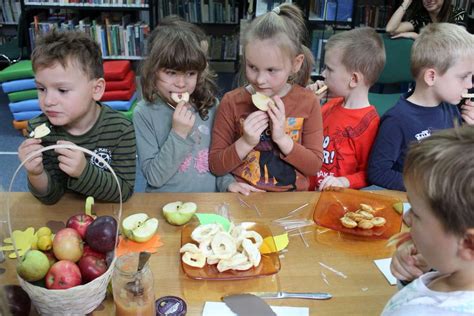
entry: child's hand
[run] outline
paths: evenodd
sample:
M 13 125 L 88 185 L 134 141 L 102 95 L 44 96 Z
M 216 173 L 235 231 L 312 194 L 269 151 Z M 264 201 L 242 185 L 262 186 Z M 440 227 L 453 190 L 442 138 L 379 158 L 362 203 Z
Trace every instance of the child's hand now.
M 269 121 L 268 115 L 262 111 L 255 111 L 250 114 L 243 122 L 243 136 L 242 134 L 243 139 L 247 145 L 253 148 L 258 144 L 260 140 L 260 136 L 265 130 L 268 127 Z
M 184 101 L 180 101 L 176 106 L 175 110 L 173 114 L 172 128 L 178 135 L 184 139 L 186 139 L 188 135 L 191 131 L 194 125 L 195 120 L 195 116 L 189 108 L 190 105 L 185 103 Z
M 265 192 L 265 191 L 254 187 L 246 183 L 234 182 L 230 184 L 227 190 L 230 192 L 239 193 L 247 196 L 252 192 Z
M 464 103 L 461 107 L 461 115 L 463 119 L 466 123 L 470 125 L 474 125 L 474 102 L 469 99 L 466 99 Z
M 78 150 L 75 150 L 63 148 L 58 148 L 54 150 L 58 155 L 59 167 L 62 171 L 69 175 L 70 177 L 77 178 L 81 175 L 85 168 L 87 163 L 84 153 Z M 65 144 L 74 145 L 74 143 L 67 141 L 58 141 L 57 144 Z
M 318 93 L 316 93 L 318 90 L 325 86 L 326 86 L 324 81 L 320 80 L 319 80 L 314 83 L 307 86 L 306 88 L 311 90 L 320 98 L 324 98 L 327 94 L 327 89 L 322 92 Z
M 41 139 L 29 138 L 22 142 L 18 149 L 18 155 L 21 162 L 25 161 L 26 158 L 33 152 L 43 148 L 41 144 Z M 24 166 L 30 176 L 31 175 L 36 176 L 41 174 L 44 170 L 42 159 L 42 152 L 36 156 L 28 161 Z
M 422 255 L 418 253 L 416 248 L 412 241 L 407 241 L 398 247 L 393 255 L 390 268 L 392 273 L 398 280 L 407 281 L 411 281 L 420 276 L 429 269 Z
M 274 96 L 274 104 L 269 103 L 269 108 L 267 112 L 271 120 L 271 128 L 272 134 L 271 132 L 272 139 L 275 143 L 279 143 L 284 137 L 290 137 L 285 133 L 286 123 L 285 108 L 283 103 L 279 96 Z
M 340 177 L 328 176 L 322 180 L 319 186 L 318 190 L 321 191 L 328 187 L 339 187 L 348 188 L 350 185 L 349 180 L 345 177 Z

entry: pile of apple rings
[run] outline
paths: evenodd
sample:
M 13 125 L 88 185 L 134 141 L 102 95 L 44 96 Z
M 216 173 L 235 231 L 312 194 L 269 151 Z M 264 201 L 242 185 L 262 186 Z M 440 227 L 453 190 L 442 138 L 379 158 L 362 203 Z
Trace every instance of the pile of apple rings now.
M 187 243 L 181 247 L 180 253 L 183 253 L 182 258 L 183 262 L 188 265 L 194 267 L 202 268 L 206 263 L 210 265 L 217 264 L 217 268 L 220 273 L 229 270 L 234 270 L 243 271 L 259 265 L 261 260 L 261 255 L 259 249 L 263 242 L 262 236 L 258 233 L 247 229 L 241 225 L 235 226 L 232 224 L 230 231 L 226 232 L 220 224 L 204 224 L 195 228 L 191 234 L 191 238 L 199 244 L 199 246 L 193 243 Z
M 376 210 L 371 206 L 367 204 L 360 203 L 360 209 L 354 212 L 346 212 L 343 217 L 340 218 L 341 223 L 344 227 L 351 228 L 371 229 L 375 227 L 381 227 L 385 225 L 386 221 L 385 217 L 378 217 L 374 216 Z

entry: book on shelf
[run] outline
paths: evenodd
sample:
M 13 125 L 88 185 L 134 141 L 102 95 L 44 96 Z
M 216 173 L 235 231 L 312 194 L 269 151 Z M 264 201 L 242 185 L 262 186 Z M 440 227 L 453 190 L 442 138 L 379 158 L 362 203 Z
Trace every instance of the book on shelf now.
M 124 7 L 128 6 L 135 7 L 148 7 L 149 1 L 151 0 L 25 0 L 25 5 L 63 5 L 86 6 L 117 6 Z
M 283 3 L 292 3 L 292 1 L 290 0 L 264 0 L 266 1 L 261 0 L 257 0 L 255 15 L 257 16 L 259 16 L 274 9 L 276 7 Z
M 208 35 L 207 37 L 209 44 L 210 49 L 209 52 L 209 58 L 214 61 L 224 60 L 231 61 L 236 61 L 238 57 L 239 47 L 239 34 L 233 34 L 231 35 L 220 35 L 222 36 L 214 35 Z
M 160 20 L 169 15 L 176 15 L 180 16 L 187 21 L 194 23 L 209 23 L 232 24 L 236 24 L 238 21 L 239 13 L 238 4 L 236 4 L 236 0 L 189 0 L 185 1 L 181 0 L 156 0 L 157 2 L 158 19 Z
M 309 20 L 315 21 L 350 22 L 352 21 L 353 9 L 353 0 L 311 0 L 309 6 Z
M 355 25 L 360 26 L 369 26 L 378 29 L 384 29 L 394 11 L 392 5 L 388 4 L 389 5 L 377 5 L 379 6 L 371 5 L 358 5 L 356 9 L 355 20 Z
M 33 49 L 35 45 L 35 38 L 39 35 L 54 29 L 62 31 L 75 30 L 85 32 L 99 44 L 103 58 L 140 58 L 144 56 L 148 49 L 147 38 L 150 32 L 150 28 L 148 24 L 140 21 L 136 22 L 130 22 L 129 18 L 124 16 L 121 21 L 114 21 L 109 18 L 90 20 L 88 17 L 80 20 L 68 18 L 62 15 L 45 17 L 37 15 L 34 19 L 29 28 L 30 47 Z
M 21 12 L 21 5 L 20 0 L 0 0 L 0 24 L 17 24 L 19 21 L 19 16 Z

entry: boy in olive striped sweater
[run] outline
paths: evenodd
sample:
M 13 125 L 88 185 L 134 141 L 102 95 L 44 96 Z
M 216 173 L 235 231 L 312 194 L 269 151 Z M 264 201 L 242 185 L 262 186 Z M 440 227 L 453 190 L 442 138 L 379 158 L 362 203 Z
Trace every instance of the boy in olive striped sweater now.
M 66 149 L 57 149 L 39 154 L 24 165 L 27 171 L 30 191 L 43 203 L 50 204 L 57 202 L 66 191 L 72 191 L 101 200 L 117 202 L 119 198 L 118 188 L 120 184 L 124 200 L 128 199 L 133 193 L 136 165 L 136 152 L 135 135 L 133 125 L 121 114 L 98 102 L 105 89 L 101 53 L 97 44 L 82 32 L 51 32 L 39 39 L 32 54 L 32 61 L 42 114 L 28 122 L 28 133 L 45 122 L 52 132 L 40 139 L 28 138 L 21 144 L 18 151 L 20 160 L 24 161 L 29 154 L 43 147 L 55 144 L 74 144 L 88 149 L 96 153 L 108 162 L 118 176 L 119 184 L 113 178 L 111 174 L 102 163 L 92 157 L 86 157 L 81 151 Z

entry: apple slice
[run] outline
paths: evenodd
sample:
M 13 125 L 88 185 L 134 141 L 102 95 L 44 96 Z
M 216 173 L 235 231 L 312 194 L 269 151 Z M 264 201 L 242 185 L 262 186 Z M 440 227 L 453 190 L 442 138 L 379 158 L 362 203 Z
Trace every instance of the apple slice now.
M 156 232 L 158 228 L 159 222 L 156 218 L 150 218 L 147 214 L 143 213 L 136 213 L 125 218 L 122 222 L 122 233 L 128 238 L 134 241 L 139 242 L 145 242 L 151 239 Z
M 178 102 L 182 101 L 188 102 L 190 96 L 188 92 L 185 92 L 181 93 L 171 93 L 171 99 L 177 103 L 180 103 Z
M 197 205 L 193 202 L 187 202 L 183 203 L 182 201 L 177 201 L 175 202 L 169 203 L 163 206 L 163 213 L 165 218 L 170 224 L 175 225 L 182 225 L 188 222 L 192 217 L 195 213 L 197 209 Z
M 268 105 L 270 101 L 273 105 L 274 104 L 273 100 L 269 97 L 261 93 L 257 92 L 256 93 L 252 95 L 252 101 L 256 107 L 260 110 L 264 111 L 268 111 L 269 108 Z
M 43 123 L 35 128 L 34 131 L 31 132 L 29 136 L 31 137 L 38 138 L 36 139 L 41 138 L 48 135 L 51 131 L 47 125 L 45 124 L 47 123 Z

